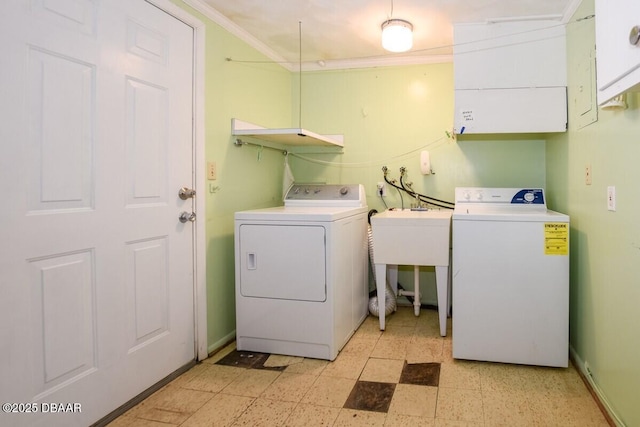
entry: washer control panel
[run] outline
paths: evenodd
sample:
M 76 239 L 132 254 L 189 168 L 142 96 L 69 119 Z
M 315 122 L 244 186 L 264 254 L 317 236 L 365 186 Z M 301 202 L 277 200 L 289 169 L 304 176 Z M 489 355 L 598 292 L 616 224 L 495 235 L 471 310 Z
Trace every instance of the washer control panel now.
M 484 204 L 507 205 L 527 205 L 546 206 L 544 194 L 544 190 L 540 188 L 492 188 L 470 187 L 457 187 L 455 190 L 455 196 L 456 204 Z

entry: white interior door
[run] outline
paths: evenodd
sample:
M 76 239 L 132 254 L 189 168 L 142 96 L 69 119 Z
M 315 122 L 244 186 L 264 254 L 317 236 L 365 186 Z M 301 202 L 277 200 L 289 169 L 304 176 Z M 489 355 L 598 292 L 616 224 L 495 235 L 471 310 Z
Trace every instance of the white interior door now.
M 194 358 L 194 224 L 178 222 L 179 213 L 194 211 L 193 199 L 181 200 L 178 196 L 179 187 L 194 187 L 193 142 L 193 29 L 143 0 L 3 0 L 0 6 L 0 117 L 0 189 L 4 198 L 0 212 L 0 401 L 28 404 L 8 409 L 38 413 L 0 413 L 0 425 L 85 426 L 97 420 Z M 76 403 L 73 413 L 42 413 L 49 403 Z

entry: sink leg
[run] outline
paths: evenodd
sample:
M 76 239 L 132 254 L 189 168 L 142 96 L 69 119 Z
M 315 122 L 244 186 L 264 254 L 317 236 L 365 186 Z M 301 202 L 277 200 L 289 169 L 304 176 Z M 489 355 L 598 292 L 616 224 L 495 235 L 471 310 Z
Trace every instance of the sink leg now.
M 421 300 L 419 282 L 419 271 L 420 267 L 416 264 L 414 267 L 414 312 L 415 316 L 419 316 L 420 312 L 421 304 Z
M 386 295 L 386 264 L 375 264 L 376 280 L 376 287 L 378 302 L 378 309 L 380 330 L 385 330 L 385 319 L 386 303 L 385 299 Z
M 438 308 L 440 332 L 441 336 L 446 336 L 447 326 L 448 303 L 449 299 L 448 291 L 449 287 L 448 280 L 448 266 L 435 266 L 436 274 L 436 280 L 437 292 Z

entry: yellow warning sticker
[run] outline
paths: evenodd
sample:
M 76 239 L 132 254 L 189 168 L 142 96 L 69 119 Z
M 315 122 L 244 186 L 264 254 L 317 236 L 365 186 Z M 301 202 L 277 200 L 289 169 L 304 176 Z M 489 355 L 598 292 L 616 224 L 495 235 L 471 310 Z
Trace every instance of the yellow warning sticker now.
M 544 228 L 544 233 L 545 255 L 568 255 L 569 247 L 569 223 L 545 223 Z

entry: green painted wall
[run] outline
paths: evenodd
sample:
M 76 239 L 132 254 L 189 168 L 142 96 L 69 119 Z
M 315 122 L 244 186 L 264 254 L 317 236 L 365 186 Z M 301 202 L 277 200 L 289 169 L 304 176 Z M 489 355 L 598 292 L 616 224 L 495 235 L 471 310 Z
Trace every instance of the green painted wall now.
M 554 207 L 571 215 L 571 345 L 582 363 L 587 362 L 595 383 L 621 421 L 628 426 L 640 426 L 640 408 L 637 396 L 640 380 L 640 334 L 637 329 L 640 322 L 640 275 L 636 268 L 640 262 L 640 223 L 637 218 L 640 205 L 637 186 L 640 181 L 640 170 L 636 161 L 640 158 L 640 97 L 638 93 L 628 95 L 628 110 L 613 112 L 599 109 L 597 122 L 578 130 L 579 114 L 574 100 L 580 96 L 580 86 L 585 80 L 584 54 L 595 44 L 594 19 L 568 26 L 569 130 L 567 134 L 550 137 L 547 144 L 547 180 Z M 617 212 L 608 212 L 606 203 L 607 186 L 615 185 L 617 194 Z M 594 14 L 594 0 L 584 0 L 573 19 Z M 592 185 L 585 185 L 585 167 L 589 163 L 592 167 Z
M 281 205 L 283 161 L 282 153 L 265 149 L 260 155 L 257 148 L 248 146 L 235 147 L 231 133 L 231 119 L 236 118 L 265 126 L 280 127 L 290 127 L 291 107 L 291 73 L 278 65 L 267 63 L 255 63 L 242 61 L 269 61 L 265 57 L 207 18 L 178 0 L 173 1 L 206 24 L 206 73 L 205 84 L 206 144 L 204 161 L 217 163 L 217 180 L 208 182 L 214 189 L 206 194 L 207 285 L 208 347 L 212 351 L 235 337 L 234 215 L 236 211 Z M 226 61 L 230 57 L 236 61 Z
M 455 186 L 519 187 L 530 186 L 545 187 L 545 140 L 533 135 L 477 137 L 467 136 L 453 140 L 445 134 L 453 128 L 453 64 L 438 64 L 332 71 L 308 72 L 302 73 L 301 98 L 299 75 L 295 75 L 292 82 L 293 103 L 293 121 L 298 122 L 300 104 L 302 108 L 302 127 L 321 134 L 344 134 L 345 144 L 344 155 L 304 155 L 305 158 L 294 157 L 290 163 L 297 182 L 360 183 L 365 186 L 369 208 L 383 211 L 385 206 L 376 194 L 376 184 L 383 180 L 382 165 L 389 167 L 389 177 L 399 179 L 399 167 L 405 166 L 408 172 L 406 180 L 412 182 L 416 191 L 439 199 L 453 201 Z M 423 303 L 436 304 L 435 281 L 433 268 L 422 268 L 420 281 Z M 434 175 L 422 176 L 419 167 L 419 156 L 422 149 L 429 150 Z M 406 288 L 413 289 L 413 268 L 408 267 L 401 270 L 399 282 Z M 402 203 L 397 191 L 388 188 L 387 206 L 401 208 Z M 410 207 L 411 200 L 404 196 L 405 207 Z M 314 163 L 310 159 L 329 163 Z

